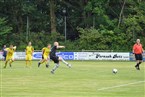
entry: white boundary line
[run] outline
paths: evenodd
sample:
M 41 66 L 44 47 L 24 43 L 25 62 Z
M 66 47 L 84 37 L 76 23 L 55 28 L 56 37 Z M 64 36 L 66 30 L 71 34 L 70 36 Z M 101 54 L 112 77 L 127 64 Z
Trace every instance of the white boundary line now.
M 1 68 L 0 69 L 1 69 L 0 76 L 0 80 L 1 78 L 0 83 L 0 88 L 1 92 L 0 95 L 1 93 L 0 97 L 2 97 L 2 91 L 3 93 L 2 88 L 2 60 L 0 60 L 0 64 Z
M 132 85 L 141 83 L 145 83 L 145 79 L 144 81 L 140 81 L 131 83 L 119 85 L 110 87 L 106 87 L 98 89 L 98 91 L 110 89 L 121 87 L 128 86 L 128 85 Z

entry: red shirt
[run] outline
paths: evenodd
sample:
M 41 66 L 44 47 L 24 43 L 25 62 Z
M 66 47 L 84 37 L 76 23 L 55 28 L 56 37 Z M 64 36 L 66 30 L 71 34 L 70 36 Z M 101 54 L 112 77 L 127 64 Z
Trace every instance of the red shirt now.
M 143 52 L 142 44 L 136 44 L 138 43 L 134 44 L 133 49 L 134 53 L 137 54 L 142 54 Z

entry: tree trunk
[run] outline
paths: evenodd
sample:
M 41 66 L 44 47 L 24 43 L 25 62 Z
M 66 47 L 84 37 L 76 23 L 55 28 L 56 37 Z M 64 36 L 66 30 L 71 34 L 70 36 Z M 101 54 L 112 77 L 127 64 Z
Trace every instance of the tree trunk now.
M 123 11 L 125 6 L 126 0 L 124 0 L 121 11 L 119 17 L 118 28 L 120 27 L 122 17 Z
M 56 21 L 55 8 L 55 0 L 50 0 L 50 15 L 51 19 L 50 17 L 51 27 L 51 33 L 57 32 L 56 29 Z
M 87 4 L 88 0 L 80 0 L 80 5 L 82 12 L 82 20 L 84 23 L 83 27 L 86 28 L 88 28 L 88 25 L 86 21 L 89 16 L 90 19 L 89 14 L 90 13 L 88 13 L 83 9 Z
M 19 16 L 18 19 L 19 20 L 18 27 L 18 33 L 22 33 L 23 29 L 23 21 L 21 16 Z

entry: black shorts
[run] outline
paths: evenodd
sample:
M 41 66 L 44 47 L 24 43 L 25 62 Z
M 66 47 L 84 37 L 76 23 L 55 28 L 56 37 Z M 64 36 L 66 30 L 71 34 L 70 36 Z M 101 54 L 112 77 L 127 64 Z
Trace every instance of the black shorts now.
M 4 59 L 5 62 L 6 59 L 6 55 L 3 55 Z
M 135 54 L 135 59 L 138 60 L 142 60 L 143 59 L 142 54 Z
M 59 57 L 57 56 L 50 56 L 50 59 L 54 61 L 54 63 L 59 63 Z

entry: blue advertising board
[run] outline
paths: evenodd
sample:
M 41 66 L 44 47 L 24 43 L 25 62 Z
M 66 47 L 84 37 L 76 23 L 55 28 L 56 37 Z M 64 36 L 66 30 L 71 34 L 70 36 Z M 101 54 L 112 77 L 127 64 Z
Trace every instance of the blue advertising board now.
M 74 52 L 57 52 L 56 55 L 61 57 L 65 60 L 74 60 Z M 42 52 L 34 52 L 33 55 L 33 59 L 41 59 L 42 57 Z
M 33 55 L 33 59 L 41 59 L 42 57 L 42 52 L 34 52 Z
M 74 52 L 61 52 L 57 53 L 57 56 L 59 56 L 63 58 L 65 60 L 74 60 Z

